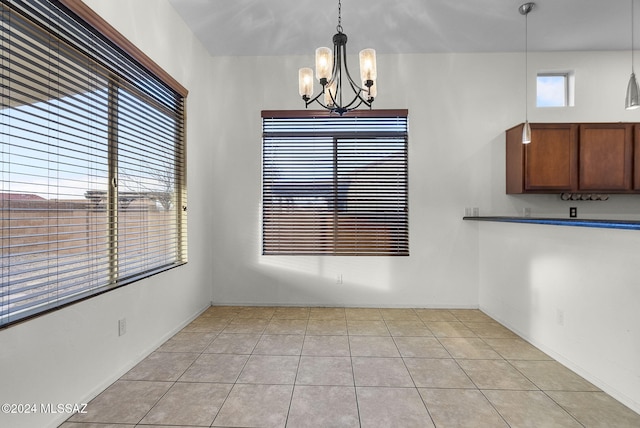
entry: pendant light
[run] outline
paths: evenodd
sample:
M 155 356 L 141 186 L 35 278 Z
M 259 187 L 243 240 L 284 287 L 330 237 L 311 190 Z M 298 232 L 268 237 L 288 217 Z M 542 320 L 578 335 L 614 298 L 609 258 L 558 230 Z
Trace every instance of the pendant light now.
M 521 5 L 518 10 L 520 14 L 525 16 L 525 121 L 523 129 L 522 138 L 522 144 L 529 144 L 531 141 L 531 130 L 530 125 L 528 119 L 528 15 L 533 9 L 536 3 L 530 2 Z
M 636 78 L 634 71 L 634 0 L 631 0 L 631 60 L 632 70 L 630 78 L 628 84 L 626 93 L 625 106 L 626 110 L 631 110 L 640 107 L 640 102 L 639 97 L 638 86 Z

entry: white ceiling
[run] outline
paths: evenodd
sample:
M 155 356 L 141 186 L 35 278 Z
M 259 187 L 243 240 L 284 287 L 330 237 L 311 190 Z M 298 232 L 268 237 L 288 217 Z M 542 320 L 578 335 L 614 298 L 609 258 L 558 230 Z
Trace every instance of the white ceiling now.
M 517 11 L 523 0 L 342 0 L 342 26 L 349 39 L 347 52 L 354 53 L 365 47 L 375 48 L 378 53 L 491 52 L 524 51 L 525 17 Z M 169 0 L 173 6 L 212 55 L 248 56 L 263 55 L 312 55 L 317 46 L 329 46 L 337 24 L 337 0 Z M 631 47 L 631 0 L 537 0 L 535 9 L 528 16 L 529 51 L 624 50 Z M 640 37 L 636 37 L 633 46 L 640 47 Z M 637 3 L 635 16 L 640 15 L 640 2 Z M 640 21 L 634 33 L 640 36 Z

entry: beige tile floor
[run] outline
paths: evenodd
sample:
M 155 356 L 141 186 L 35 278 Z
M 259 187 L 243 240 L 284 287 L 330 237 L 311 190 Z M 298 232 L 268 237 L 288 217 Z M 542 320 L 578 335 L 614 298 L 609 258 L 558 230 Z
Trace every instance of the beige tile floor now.
M 640 427 L 640 416 L 523 340 L 478 310 L 339 308 L 212 307 L 89 403 L 87 414 L 75 415 L 63 424 L 63 428 L 114 427 L 318 427 L 322 428 L 345 427 L 474 427 Z

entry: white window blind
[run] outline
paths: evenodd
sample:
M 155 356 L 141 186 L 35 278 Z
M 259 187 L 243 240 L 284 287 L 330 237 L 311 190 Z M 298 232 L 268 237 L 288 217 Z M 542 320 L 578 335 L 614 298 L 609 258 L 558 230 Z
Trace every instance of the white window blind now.
M 316 112 L 264 111 L 263 118 L 262 253 L 266 255 L 408 255 L 408 176 L 407 115 L 406 110 L 394 111 L 368 111 L 359 115 L 338 117 Z
M 186 262 L 186 213 L 184 129 L 184 97 L 92 27 L 58 2 L 45 0 L 7 1 L 1 1 L 2 28 L 0 132 L 1 287 L 0 292 L 0 326 L 8 324 L 114 288 Z

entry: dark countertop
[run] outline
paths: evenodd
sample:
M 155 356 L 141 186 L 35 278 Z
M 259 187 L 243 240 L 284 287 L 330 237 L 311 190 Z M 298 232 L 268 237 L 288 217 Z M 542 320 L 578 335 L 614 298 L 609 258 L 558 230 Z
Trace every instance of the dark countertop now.
M 630 220 L 616 220 L 594 219 L 564 218 L 546 218 L 524 217 L 498 216 L 485 216 L 471 217 L 465 216 L 462 220 L 499 222 L 554 225 L 561 226 L 587 227 L 596 228 L 628 229 L 629 230 L 640 230 L 640 221 Z

